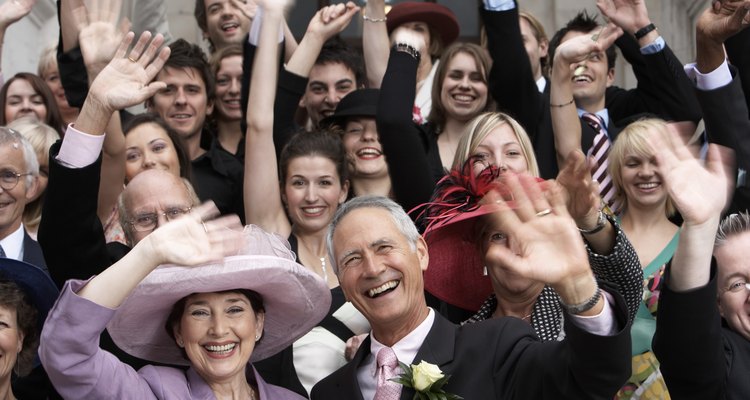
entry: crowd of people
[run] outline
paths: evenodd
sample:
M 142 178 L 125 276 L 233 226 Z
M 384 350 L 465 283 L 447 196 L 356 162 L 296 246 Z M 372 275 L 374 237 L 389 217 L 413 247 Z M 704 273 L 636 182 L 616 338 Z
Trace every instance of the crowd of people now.
M 548 38 L 544 25 L 517 0 L 477 0 L 482 29 L 480 44 L 459 41 L 461 30 L 453 10 L 434 2 L 405 1 L 386 8 L 385 0 L 338 3 L 318 9 L 301 38 L 296 38 L 285 21 L 294 0 L 196 0 L 194 15 L 211 52 L 167 32 L 163 6 L 132 7 L 121 0 L 58 0 L 59 41 L 40 53 L 38 71 L 0 77 L 0 399 L 582 399 L 748 399 L 750 360 L 750 267 L 743 256 L 750 239 L 750 29 L 750 0 L 711 0 L 696 22 L 696 60 L 678 60 L 653 23 L 644 1 L 596 0 L 599 16 L 582 11 Z M 8 27 L 30 14 L 36 0 L 6 0 L 0 4 L 0 58 Z M 632 90 L 614 86 L 616 47 L 632 68 L 638 83 Z M 361 47 L 338 37 L 356 17 L 364 20 Z

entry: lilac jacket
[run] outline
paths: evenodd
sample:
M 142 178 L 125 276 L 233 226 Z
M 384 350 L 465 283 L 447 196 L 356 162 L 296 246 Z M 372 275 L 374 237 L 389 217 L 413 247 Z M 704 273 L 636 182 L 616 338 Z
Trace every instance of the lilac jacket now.
M 49 314 L 42 331 L 39 355 L 52 383 L 60 394 L 67 399 L 196 399 L 215 400 L 215 396 L 208 385 L 191 366 L 187 371 L 170 367 L 148 366 L 136 371 L 99 347 L 99 336 L 116 311 L 79 297 L 75 294 L 84 285 L 84 281 L 71 280 L 66 283 L 57 302 Z M 247 380 L 257 384 L 260 400 L 296 400 L 304 398 L 286 389 L 265 383 L 249 363 L 247 370 Z

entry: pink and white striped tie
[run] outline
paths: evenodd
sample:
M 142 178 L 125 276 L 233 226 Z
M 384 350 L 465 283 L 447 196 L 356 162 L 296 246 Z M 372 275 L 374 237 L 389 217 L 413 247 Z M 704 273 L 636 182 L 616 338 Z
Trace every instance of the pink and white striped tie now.
M 399 369 L 398 360 L 394 351 L 389 347 L 385 347 L 378 351 L 377 357 L 377 385 L 374 400 L 399 400 L 401 393 L 402 385 L 389 379 L 396 377 Z
M 593 144 L 588 152 L 588 156 L 593 156 L 595 160 L 595 164 L 591 171 L 593 179 L 599 183 L 600 195 L 610 209 L 616 214 L 619 210 L 619 205 L 615 199 L 615 190 L 610 176 L 608 172 L 608 157 L 611 147 L 609 138 L 604 128 L 604 124 L 600 117 L 595 114 L 585 113 L 582 116 L 583 120 L 597 133 L 593 140 Z

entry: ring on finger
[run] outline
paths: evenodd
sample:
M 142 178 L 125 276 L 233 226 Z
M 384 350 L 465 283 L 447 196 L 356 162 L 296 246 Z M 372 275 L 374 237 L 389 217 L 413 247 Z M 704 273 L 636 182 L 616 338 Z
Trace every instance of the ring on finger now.
M 129 60 L 134 63 L 138 63 L 136 62 L 138 61 L 131 56 L 128 56 L 128 60 Z
M 552 210 L 548 208 L 543 210 L 542 210 L 536 213 L 536 216 L 541 217 L 548 215 L 552 213 Z

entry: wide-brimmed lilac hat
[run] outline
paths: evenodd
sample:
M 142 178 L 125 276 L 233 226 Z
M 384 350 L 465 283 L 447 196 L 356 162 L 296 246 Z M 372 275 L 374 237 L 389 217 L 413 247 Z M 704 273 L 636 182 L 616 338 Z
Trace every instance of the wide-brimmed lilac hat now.
M 150 361 L 174 365 L 190 365 L 181 350 L 165 329 L 167 319 L 175 303 L 186 296 L 196 293 L 220 292 L 236 289 L 250 289 L 261 295 L 265 311 L 263 337 L 255 346 L 250 361 L 258 361 L 276 354 L 305 334 L 323 319 L 330 307 L 331 297 L 327 284 L 316 274 L 296 262 L 287 242 L 278 236 L 267 233 L 256 226 L 247 226 L 245 230 L 247 246 L 242 255 L 224 258 L 223 262 L 193 267 L 166 265 L 159 266 L 144 279 L 120 307 L 107 328 L 116 345 L 131 355 Z

